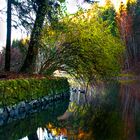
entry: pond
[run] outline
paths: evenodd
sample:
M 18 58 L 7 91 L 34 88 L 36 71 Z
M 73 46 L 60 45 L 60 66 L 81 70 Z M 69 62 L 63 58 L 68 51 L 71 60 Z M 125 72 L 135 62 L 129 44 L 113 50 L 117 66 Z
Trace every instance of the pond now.
M 83 92 L 72 90 L 70 100 L 68 99 L 58 101 L 48 106 L 47 109 L 31 115 L 21 120 L 15 121 L 6 125 L 0 127 L 0 140 L 140 140 L 140 82 L 128 82 L 116 83 L 118 82 L 107 83 L 106 85 L 102 84 L 98 86 L 91 92 L 91 91 L 86 94 Z

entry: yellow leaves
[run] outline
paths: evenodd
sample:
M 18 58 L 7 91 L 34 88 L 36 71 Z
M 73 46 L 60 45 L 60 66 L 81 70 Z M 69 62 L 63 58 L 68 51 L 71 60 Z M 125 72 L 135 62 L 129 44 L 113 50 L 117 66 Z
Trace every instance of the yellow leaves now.
M 47 125 L 48 129 L 52 129 L 53 127 L 54 126 L 50 123 Z
M 129 3 L 132 4 L 136 3 L 138 1 L 136 0 L 128 0 Z
M 53 136 L 57 136 L 61 134 L 61 132 L 64 136 L 67 132 L 63 132 L 67 130 L 66 129 L 60 128 L 58 126 L 58 128 L 53 125 L 54 124 L 49 123 L 49 124 L 45 126 L 47 127 L 50 132 L 51 130 L 51 132 Z
M 138 1 L 136 0 L 112 0 L 112 2 L 114 6 L 116 11 L 119 12 L 119 8 L 121 7 L 122 3 L 126 9 L 127 7 L 128 2 L 130 4 L 134 4 Z
M 109 76 L 112 71 L 110 72 L 113 68 L 117 70 L 118 65 L 117 58 L 119 53 L 121 53 L 121 47 L 122 45 L 119 39 L 118 39 L 112 35 L 111 30 L 109 26 L 112 26 L 106 21 L 104 22 L 101 17 L 103 11 L 98 7 L 93 7 L 93 8 L 86 11 L 81 12 L 81 11 L 76 14 L 69 17 L 66 17 L 58 23 L 58 27 L 61 23 L 61 30 L 59 27 L 59 30 L 51 28 L 52 27 L 47 28 L 47 36 L 46 38 L 48 43 L 50 47 L 54 45 L 55 44 L 57 48 L 61 47 L 65 47 L 65 51 L 64 54 L 61 54 L 62 59 L 60 60 L 66 60 L 62 62 L 59 63 L 65 63 L 62 65 L 65 65 L 69 67 L 67 68 L 78 73 L 82 74 L 86 77 L 84 78 L 91 77 L 91 75 L 104 75 L 108 72 Z M 73 112 L 75 108 L 73 104 L 71 104 L 69 109 L 72 113 Z M 66 44 L 65 46 L 63 45 Z
M 27 38 L 21 39 L 21 44 L 26 45 L 28 43 L 29 39 L 29 37 L 25 37 Z
M 77 107 L 76 103 L 74 102 L 70 102 L 68 110 L 69 112 L 73 112 L 76 111 Z
M 51 36 L 55 35 L 55 32 L 51 30 L 47 33 Z

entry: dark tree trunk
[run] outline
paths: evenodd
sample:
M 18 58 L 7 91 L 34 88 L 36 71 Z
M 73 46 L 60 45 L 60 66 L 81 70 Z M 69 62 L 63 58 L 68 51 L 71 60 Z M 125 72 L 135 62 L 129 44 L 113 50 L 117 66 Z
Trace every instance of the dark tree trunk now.
M 35 72 L 36 66 L 36 60 L 38 52 L 38 49 L 40 45 L 40 38 L 43 26 L 44 20 L 45 20 L 45 16 L 47 11 L 47 7 L 45 2 L 45 0 L 43 4 L 43 2 L 39 5 L 38 10 L 36 16 L 35 22 L 31 35 L 29 46 L 26 58 L 25 59 L 23 66 L 21 68 L 20 72 L 31 73 Z
M 10 54 L 11 40 L 11 0 L 8 0 L 7 5 L 7 36 L 6 45 L 5 60 L 5 71 L 10 71 Z

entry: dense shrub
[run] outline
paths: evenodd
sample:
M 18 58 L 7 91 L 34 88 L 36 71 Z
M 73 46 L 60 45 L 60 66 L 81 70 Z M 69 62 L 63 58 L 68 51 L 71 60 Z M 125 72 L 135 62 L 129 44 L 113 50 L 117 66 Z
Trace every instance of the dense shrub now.
M 40 98 L 47 95 L 52 95 L 57 93 L 58 94 L 63 92 L 67 92 L 69 89 L 69 85 L 67 81 L 67 79 L 63 78 L 58 78 L 46 79 L 48 78 L 40 79 L 36 79 L 32 78 L 30 79 L 20 79 L 8 80 L 0 81 L 0 106 L 8 106 L 13 105 L 21 101 L 31 101 L 31 100 Z

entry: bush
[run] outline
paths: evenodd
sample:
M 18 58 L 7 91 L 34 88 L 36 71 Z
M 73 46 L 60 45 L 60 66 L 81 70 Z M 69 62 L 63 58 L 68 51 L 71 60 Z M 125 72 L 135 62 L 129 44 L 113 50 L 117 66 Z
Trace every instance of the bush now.
M 58 78 L 46 79 L 48 78 L 40 79 L 36 79 L 33 78 L 29 79 L 20 79 L 8 80 L 0 81 L 0 106 L 10 106 L 16 104 L 21 101 L 29 101 L 40 98 L 47 95 L 52 95 L 61 93 L 66 92 L 68 92 L 69 88 L 69 85 L 67 79 L 63 78 Z

